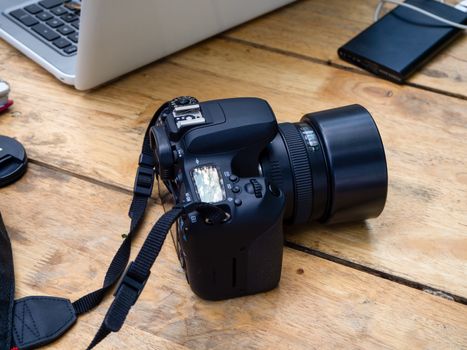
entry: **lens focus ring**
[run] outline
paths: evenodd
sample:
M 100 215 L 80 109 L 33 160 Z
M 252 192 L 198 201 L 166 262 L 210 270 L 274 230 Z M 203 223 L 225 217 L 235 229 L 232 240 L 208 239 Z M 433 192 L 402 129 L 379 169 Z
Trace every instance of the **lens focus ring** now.
M 294 178 L 294 213 L 292 223 L 295 224 L 300 224 L 308 222 L 312 208 L 312 176 L 307 154 L 307 150 L 299 131 L 294 124 L 287 123 L 279 124 L 279 130 L 283 138 L 286 145 Z

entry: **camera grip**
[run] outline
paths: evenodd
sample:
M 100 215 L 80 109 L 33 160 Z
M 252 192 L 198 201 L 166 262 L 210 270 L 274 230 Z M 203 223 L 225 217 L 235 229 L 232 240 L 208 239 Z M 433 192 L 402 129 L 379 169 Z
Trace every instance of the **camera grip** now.
M 239 245 L 226 238 L 219 237 L 222 233 L 218 232 L 218 239 L 214 241 L 207 232 L 202 233 L 204 239 L 200 236 L 195 239 L 191 239 L 190 247 L 183 249 L 186 262 L 186 272 L 188 281 L 193 292 L 200 297 L 207 300 L 220 300 L 263 292 L 273 289 L 278 285 L 280 279 L 282 265 L 283 243 L 282 215 L 274 224 L 244 245 Z

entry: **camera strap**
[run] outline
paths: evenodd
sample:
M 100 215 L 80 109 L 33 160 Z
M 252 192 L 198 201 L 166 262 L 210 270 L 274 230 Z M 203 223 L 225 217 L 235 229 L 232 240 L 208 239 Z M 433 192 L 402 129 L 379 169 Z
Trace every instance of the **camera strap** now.
M 164 103 L 157 111 L 149 124 L 145 134 L 133 191 L 133 196 L 129 211 L 130 223 L 129 231 L 111 262 L 106 273 L 102 287 L 72 302 L 68 299 L 43 296 L 32 296 L 14 300 L 14 269 L 11 245 L 6 228 L 0 214 L 0 350 L 30 350 L 48 344 L 61 336 L 74 324 L 79 316 L 98 306 L 113 287 L 120 281 L 115 293 L 115 297 L 96 335 L 87 349 L 92 349 L 109 334 L 120 330 L 131 308 L 135 304 L 149 277 L 151 269 L 162 247 L 166 237 L 173 223 L 181 216 L 195 210 L 203 217 L 215 224 L 226 219 L 226 213 L 221 209 L 209 203 L 192 202 L 186 205 L 177 205 L 161 216 L 150 231 L 135 260 L 128 265 L 131 249 L 131 243 L 142 222 L 157 174 L 156 160 L 150 146 L 150 128 L 156 123 L 157 119 L 168 104 Z

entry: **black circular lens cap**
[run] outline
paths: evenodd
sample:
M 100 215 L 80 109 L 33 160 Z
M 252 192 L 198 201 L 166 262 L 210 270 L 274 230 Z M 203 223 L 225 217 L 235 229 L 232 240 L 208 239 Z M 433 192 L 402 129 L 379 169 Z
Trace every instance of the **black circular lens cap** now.
M 27 156 L 24 148 L 21 143 L 12 138 L 0 135 L 0 187 L 8 185 L 14 182 L 20 178 L 25 172 L 27 168 Z

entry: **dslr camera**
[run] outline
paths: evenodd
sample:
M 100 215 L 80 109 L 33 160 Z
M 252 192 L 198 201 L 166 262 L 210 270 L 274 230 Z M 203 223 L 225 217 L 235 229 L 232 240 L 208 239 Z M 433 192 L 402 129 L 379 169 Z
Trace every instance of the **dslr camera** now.
M 183 96 L 163 105 L 156 113 L 158 118 L 150 133 L 152 150 L 155 154 L 157 172 L 177 204 L 189 207 L 192 202 L 208 202 L 220 208 L 227 214 L 223 221 L 214 223 L 195 210 L 189 212 L 177 221 L 175 242 L 178 256 L 192 290 L 203 299 L 218 300 L 268 291 L 276 287 L 280 281 L 283 250 L 283 225 L 301 225 L 313 222 L 334 223 L 362 220 L 378 216 L 383 210 L 387 192 L 387 169 L 383 145 L 376 125 L 369 112 L 359 105 L 355 105 L 304 115 L 298 123 L 278 123 L 267 101 L 257 98 L 237 98 L 200 102 L 192 97 Z

